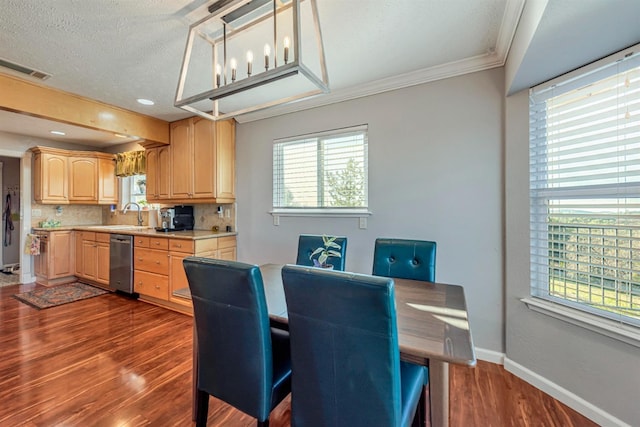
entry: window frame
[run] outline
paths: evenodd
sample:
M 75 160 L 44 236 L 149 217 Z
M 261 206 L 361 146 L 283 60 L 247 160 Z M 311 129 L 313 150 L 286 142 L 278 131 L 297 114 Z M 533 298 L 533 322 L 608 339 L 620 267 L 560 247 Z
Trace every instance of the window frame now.
M 269 212 L 274 218 L 274 225 L 279 225 L 279 217 L 301 216 L 308 217 L 354 217 L 361 218 L 359 227 L 366 228 L 366 221 L 362 220 L 372 214 L 368 208 L 369 193 L 368 136 L 368 124 L 360 125 L 277 139 L 273 141 L 272 195 L 272 208 Z M 316 161 L 318 165 L 318 174 L 324 175 L 322 157 L 325 152 L 323 145 L 327 139 L 353 134 L 361 131 L 364 135 L 363 149 L 364 189 L 365 206 L 359 207 L 333 207 L 329 206 L 301 207 L 288 207 L 276 206 L 276 187 L 281 188 L 283 184 L 276 186 L 277 178 L 284 179 L 284 175 L 276 170 L 276 159 L 278 147 L 288 143 L 302 142 L 307 139 L 317 139 Z M 317 182 L 318 199 L 322 201 L 324 196 L 325 183 L 323 178 Z
M 578 188 L 572 189 L 556 188 L 534 189 L 532 182 L 534 172 L 530 169 L 529 174 L 530 208 L 529 212 L 530 236 L 530 296 L 520 300 L 530 309 L 588 329 L 633 345 L 640 347 L 640 319 L 618 313 L 611 313 L 595 308 L 587 304 L 551 295 L 550 288 L 551 276 L 548 269 L 550 264 L 546 263 L 546 271 L 542 271 L 544 265 L 535 263 L 533 258 L 540 257 L 548 260 L 549 254 L 541 255 L 535 254 L 536 248 L 550 248 L 541 244 L 543 237 L 538 237 L 537 247 L 534 243 L 536 234 L 547 233 L 547 242 L 551 232 L 549 228 L 550 221 L 540 222 L 536 221 L 536 216 L 544 216 L 549 214 L 549 200 L 563 200 L 575 198 L 597 199 L 612 194 L 606 185 L 590 189 Z M 613 63 L 619 63 L 637 52 L 640 45 L 636 45 L 551 80 L 535 87 L 530 90 L 531 97 L 536 90 L 540 92 L 551 90 L 558 85 L 565 85 L 565 93 L 584 85 L 582 78 L 586 76 L 596 82 L 604 76 L 619 75 L 606 69 Z M 626 186 L 618 183 L 617 197 L 640 198 L 637 184 Z M 547 295 L 541 294 L 540 282 L 535 276 L 546 275 Z M 530 164 L 533 148 L 533 139 L 530 132 L 529 146 L 530 152 Z M 543 224 L 547 226 L 545 230 L 535 228 L 536 224 Z M 528 108 L 531 115 L 533 99 Z M 617 224 L 609 228 L 625 227 Z

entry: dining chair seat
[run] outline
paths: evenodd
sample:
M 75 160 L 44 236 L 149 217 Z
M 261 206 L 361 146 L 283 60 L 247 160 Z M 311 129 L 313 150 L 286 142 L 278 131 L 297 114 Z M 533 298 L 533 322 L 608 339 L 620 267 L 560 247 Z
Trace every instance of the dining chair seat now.
M 186 257 L 183 262 L 192 297 L 197 344 L 197 377 L 196 422 L 198 427 L 207 425 L 209 395 L 213 396 L 233 406 L 239 410 L 257 419 L 257 426 L 268 426 L 270 411 L 290 393 L 291 379 L 291 367 L 288 332 L 270 327 L 262 277 L 259 266 L 237 262 L 195 257 Z
M 288 312 L 292 365 L 292 401 L 291 426 L 296 427 L 367 427 L 374 426 L 395 427 L 424 424 L 426 403 L 424 369 L 418 366 L 400 362 L 393 279 L 292 265 L 285 265 L 281 272 Z

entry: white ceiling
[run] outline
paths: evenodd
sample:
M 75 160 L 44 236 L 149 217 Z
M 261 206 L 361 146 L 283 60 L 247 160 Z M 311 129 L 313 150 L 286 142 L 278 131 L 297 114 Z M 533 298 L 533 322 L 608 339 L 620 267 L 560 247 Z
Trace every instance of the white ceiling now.
M 32 0 L 2 0 L 0 11 L 0 58 L 52 74 L 45 85 L 168 121 L 176 120 L 190 115 L 173 105 L 189 25 L 204 16 L 207 8 L 215 0 L 58 0 L 47 2 Z M 386 91 L 448 77 L 504 65 L 524 6 L 525 0 L 317 0 L 326 56 L 331 93 L 305 101 L 239 117 L 241 122 Z M 526 0 L 526 4 L 545 2 L 545 12 L 511 87 L 525 88 L 567 70 L 612 52 L 612 46 L 624 47 L 638 41 L 640 0 L 547 0 Z M 48 132 L 53 124 L 8 112 L 0 112 L 0 130 L 54 140 Z M 113 136 L 86 130 L 76 135 L 70 126 L 65 141 L 99 145 L 123 143 Z M 136 98 L 150 98 L 157 103 L 149 107 L 138 104 Z

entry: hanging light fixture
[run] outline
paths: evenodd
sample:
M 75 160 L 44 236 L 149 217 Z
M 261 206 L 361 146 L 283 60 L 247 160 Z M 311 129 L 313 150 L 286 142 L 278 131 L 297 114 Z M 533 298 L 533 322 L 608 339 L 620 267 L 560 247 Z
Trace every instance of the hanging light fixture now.
M 224 119 L 329 92 L 329 87 L 321 31 L 318 17 L 316 0 L 219 0 L 208 7 L 209 15 L 190 26 L 174 106 L 212 120 Z

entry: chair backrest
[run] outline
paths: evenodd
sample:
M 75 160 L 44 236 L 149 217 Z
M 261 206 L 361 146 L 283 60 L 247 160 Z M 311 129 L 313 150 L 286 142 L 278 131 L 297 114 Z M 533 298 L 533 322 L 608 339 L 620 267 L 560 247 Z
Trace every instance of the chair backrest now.
M 281 270 L 288 311 L 292 364 L 292 426 L 398 426 L 400 422 L 401 400 L 400 366 L 393 279 L 298 266 L 288 265 Z
M 381 238 L 375 240 L 373 268 L 372 275 L 435 282 L 436 252 L 437 243 L 433 241 Z
M 257 266 L 238 262 L 195 257 L 186 257 L 183 262 L 192 296 L 198 351 L 198 388 L 230 404 L 244 412 L 259 419 L 267 419 L 271 409 L 272 371 L 272 347 L 268 314 L 261 272 Z
M 304 266 L 313 266 L 314 264 L 310 257 L 315 250 L 323 245 L 323 235 L 312 235 L 304 234 L 299 236 L 298 248 L 296 264 Z M 344 271 L 346 254 L 347 241 L 347 237 L 336 237 L 334 242 L 341 246 L 341 250 L 336 250 L 341 254 L 341 258 L 333 257 L 329 258 L 327 262 L 329 264 L 333 264 L 333 270 Z M 316 259 L 320 255 L 315 255 Z

